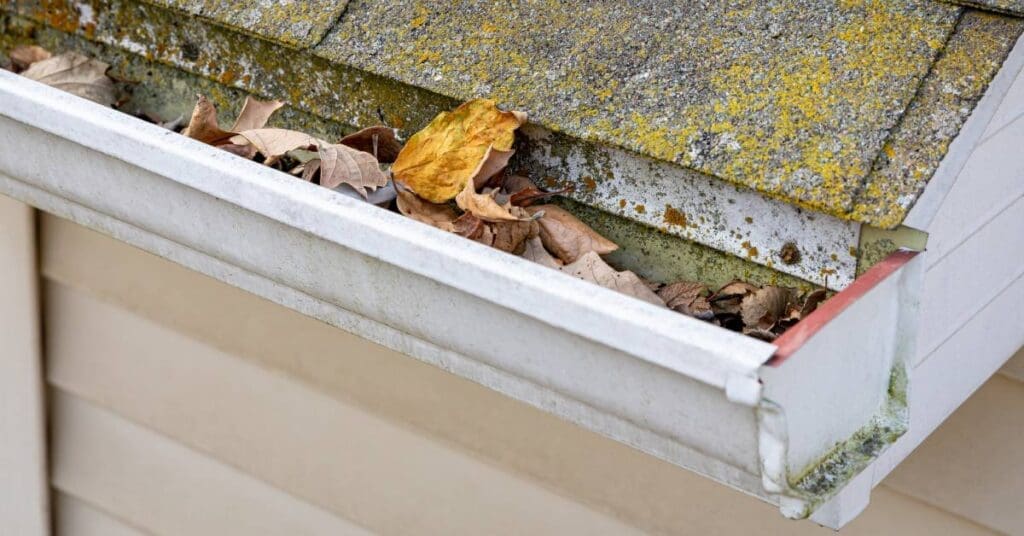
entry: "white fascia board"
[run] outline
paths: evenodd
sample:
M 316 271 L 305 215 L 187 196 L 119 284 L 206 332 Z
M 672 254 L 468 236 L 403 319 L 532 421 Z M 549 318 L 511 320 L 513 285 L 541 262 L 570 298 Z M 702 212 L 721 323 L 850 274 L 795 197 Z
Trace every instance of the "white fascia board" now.
M 1017 77 L 1024 67 L 1024 36 L 1021 36 L 964 125 L 951 143 L 946 154 L 904 220 L 902 225 L 927 232 L 932 222 L 978 143 L 981 141 L 1000 106 Z

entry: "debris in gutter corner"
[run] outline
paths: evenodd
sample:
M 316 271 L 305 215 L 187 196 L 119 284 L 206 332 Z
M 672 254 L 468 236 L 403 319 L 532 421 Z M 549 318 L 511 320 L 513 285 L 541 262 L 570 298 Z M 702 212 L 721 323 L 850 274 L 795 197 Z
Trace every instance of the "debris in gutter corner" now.
M 534 203 L 570 190 L 544 191 L 526 176 L 508 174 L 506 167 L 514 151 L 515 132 L 526 120 L 526 113 L 501 111 L 491 99 L 475 99 L 440 115 L 403 145 L 393 129 L 381 124 L 369 127 L 332 142 L 296 131 L 265 126 L 284 102 L 247 98 L 234 124 L 226 130 L 218 125 L 216 108 L 200 95 L 183 135 L 326 188 L 350 188 L 365 199 L 380 188 L 372 202 L 417 221 L 472 240 L 658 306 L 769 342 L 811 313 L 829 296 L 823 289 L 801 294 L 795 289 L 767 285 L 759 287 L 737 279 L 712 292 L 704 283 L 682 280 L 666 284 L 645 280 L 632 271 L 619 271 L 601 257 L 619 248 L 559 205 Z M 74 52 L 54 56 L 38 46 L 20 46 L 9 53 L 11 71 L 108 106 L 117 106 L 116 81 L 106 74 L 109 65 Z M 666 222 L 686 224 L 685 215 L 666 205 Z M 181 119 L 168 122 L 143 115 L 146 120 L 176 131 L 181 127 Z M 799 262 L 799 250 L 790 242 L 792 251 L 782 251 L 783 263 Z

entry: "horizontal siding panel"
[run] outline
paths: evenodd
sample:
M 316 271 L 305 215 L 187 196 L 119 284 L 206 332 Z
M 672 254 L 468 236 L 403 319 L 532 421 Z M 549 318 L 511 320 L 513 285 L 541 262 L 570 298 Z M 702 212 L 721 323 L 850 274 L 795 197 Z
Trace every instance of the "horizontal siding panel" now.
M 98 506 L 130 524 L 154 534 L 210 536 L 229 534 L 264 535 L 368 535 L 365 530 L 277 490 L 258 480 L 211 459 L 61 390 L 51 390 L 54 453 L 53 480 L 55 488 Z
M 54 527 L 56 536 L 150 536 L 147 532 L 138 529 L 83 501 L 79 498 L 64 493 L 57 490 L 53 490 Z
M 1024 117 L 1019 117 L 992 137 L 978 145 L 974 150 L 940 208 L 928 231 L 929 266 L 938 262 L 1001 214 L 1024 195 L 1024 159 L 1020 158 L 1020 148 L 1024 146 Z M 990 250 L 990 254 L 1009 252 L 1009 248 Z
M 931 354 L 953 334 L 993 300 L 1005 292 L 1008 286 L 1024 275 L 1024 196 L 966 241 L 928 269 L 924 276 L 919 337 L 919 356 L 925 357 Z M 1005 360 L 1024 343 L 1024 330 L 1016 329 L 1002 335 L 1017 342 L 1009 351 L 1000 357 Z M 991 349 L 991 345 L 982 342 L 985 353 Z
M 51 383 L 268 482 L 289 493 L 377 531 L 393 534 L 556 533 L 627 534 L 632 531 L 620 522 L 429 439 L 317 392 L 309 387 L 165 329 L 136 316 L 55 284 L 47 287 L 48 376 Z
M 997 375 L 984 385 L 962 406 L 900 466 L 889 477 L 887 484 L 900 491 L 910 494 L 938 507 L 1008 534 L 1019 533 L 1024 529 L 1024 509 L 1020 508 L 1024 492 L 1024 480 L 1020 464 L 1020 448 L 1024 443 L 1024 386 L 1013 380 Z
M 402 355 L 59 218 L 47 215 L 42 221 L 44 271 L 47 276 L 149 318 L 154 322 L 245 360 L 280 372 L 336 399 L 349 402 L 393 422 L 407 423 L 431 436 L 449 442 L 583 502 L 650 531 L 674 533 L 685 530 L 719 530 L 722 520 L 707 504 L 720 504 L 757 514 L 755 526 L 771 527 L 782 535 L 794 530 L 772 506 L 588 431 L 488 389 Z
M 466 381 L 354 338 L 346 333 L 67 222 L 50 217 L 44 218 L 44 265 L 49 275 L 83 290 L 50 283 L 51 313 L 65 317 L 51 326 L 51 348 L 58 340 L 115 353 L 126 352 L 121 333 L 138 331 L 141 320 L 102 319 L 112 308 L 88 295 L 94 293 L 236 356 L 281 372 L 339 400 L 349 400 L 395 422 L 412 422 L 416 428 L 466 447 L 495 464 L 533 477 L 539 486 L 549 486 L 579 500 L 613 512 L 643 530 L 659 534 L 756 532 L 766 535 L 827 535 L 833 532 L 811 524 L 785 521 L 775 508 L 692 473 L 667 464 Z M 956 535 L 992 534 L 988 531 L 884 486 L 874 491 L 872 505 L 843 534 L 876 534 L 897 529 L 910 533 L 920 530 Z M 133 353 L 162 351 L 169 346 L 164 337 L 139 336 L 143 342 Z M 57 333 L 79 323 L 78 336 Z M 93 303 L 67 307 L 58 303 L 84 301 Z M 110 324 L 109 328 L 95 329 L 90 321 Z M 463 515 L 458 507 L 450 515 Z

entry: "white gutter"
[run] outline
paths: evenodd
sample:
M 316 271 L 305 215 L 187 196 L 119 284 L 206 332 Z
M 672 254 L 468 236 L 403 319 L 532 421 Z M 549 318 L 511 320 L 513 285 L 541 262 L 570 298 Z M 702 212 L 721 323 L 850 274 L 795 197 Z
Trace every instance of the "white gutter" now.
M 902 360 L 900 318 L 913 314 L 914 264 L 901 265 L 870 282 L 854 282 L 839 304 L 778 347 L 620 295 L 294 178 L 136 119 L 5 72 L 0 72 L 0 191 L 11 196 L 491 388 L 655 456 L 784 506 L 787 516 L 804 517 L 837 492 L 862 466 L 861 460 L 833 474 L 830 460 L 858 448 L 857 437 L 888 415 L 890 374 Z M 875 333 L 876 343 L 849 338 L 848 333 Z M 839 414 L 813 408 L 833 404 L 851 408 Z M 789 357 L 779 365 L 763 365 L 782 350 Z M 825 478 L 801 489 L 804 473 Z

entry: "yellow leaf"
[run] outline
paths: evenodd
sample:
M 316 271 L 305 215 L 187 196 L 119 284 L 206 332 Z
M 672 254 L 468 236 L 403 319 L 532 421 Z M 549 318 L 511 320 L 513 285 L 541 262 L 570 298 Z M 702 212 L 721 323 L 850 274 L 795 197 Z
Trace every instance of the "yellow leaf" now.
M 520 112 L 501 112 L 491 99 L 477 99 L 463 104 L 451 112 L 439 114 L 428 126 L 411 137 L 399 154 L 392 168 L 395 179 L 427 201 L 441 203 L 451 200 L 463 190 L 467 183 L 476 179 L 483 181 L 498 171 L 494 159 L 512 151 L 515 130 L 525 122 L 527 116 Z

